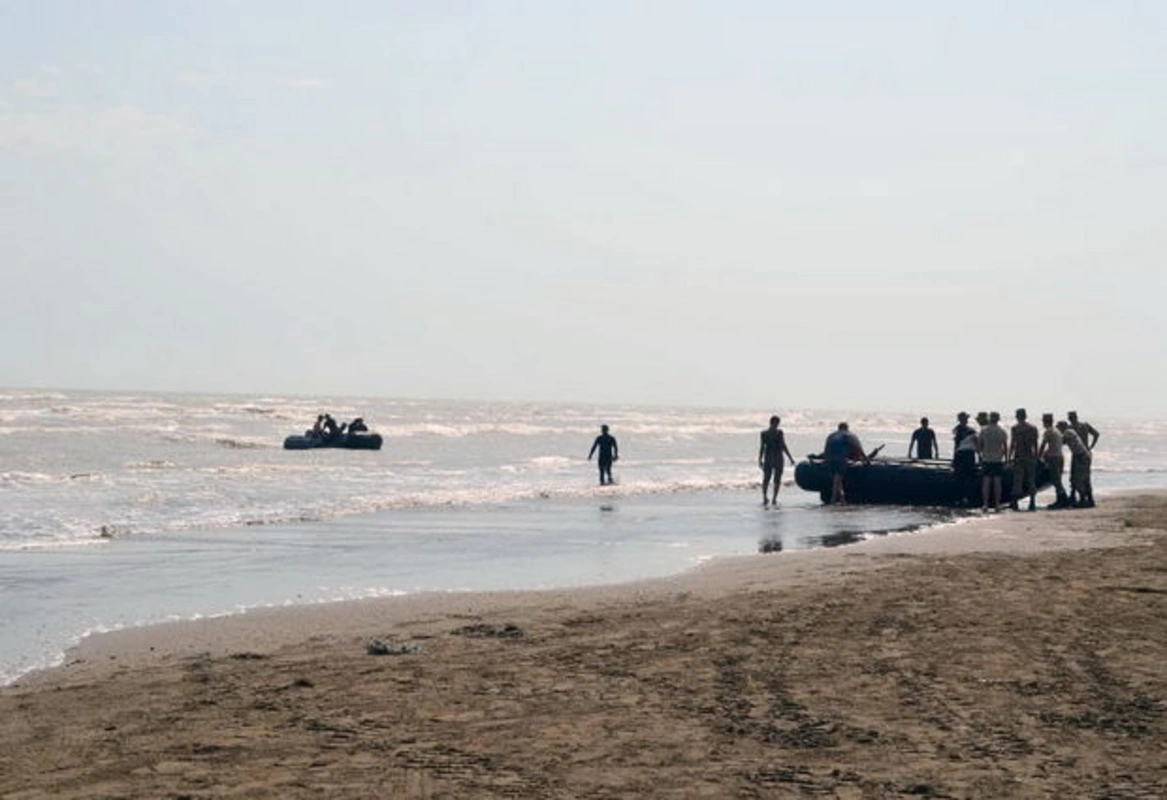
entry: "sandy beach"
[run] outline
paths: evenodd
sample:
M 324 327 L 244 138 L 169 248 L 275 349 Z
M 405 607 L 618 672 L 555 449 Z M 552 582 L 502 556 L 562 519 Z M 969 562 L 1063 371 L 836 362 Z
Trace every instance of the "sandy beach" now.
M 0 797 L 9 798 L 736 797 L 1160 798 L 1167 790 L 1167 494 L 1115 496 L 1091 511 L 999 515 L 919 534 L 890 536 L 846 548 L 730 559 L 666 580 L 566 592 L 433 595 L 298 608 L 120 632 L 86 640 L 62 668 L 32 675 L 0 692 Z

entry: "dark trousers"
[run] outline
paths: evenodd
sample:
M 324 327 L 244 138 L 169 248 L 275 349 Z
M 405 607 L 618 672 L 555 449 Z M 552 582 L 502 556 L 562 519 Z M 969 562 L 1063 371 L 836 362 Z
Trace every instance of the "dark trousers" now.
M 979 483 L 976 462 L 976 454 L 974 450 L 957 450 L 953 457 L 953 464 L 954 472 L 958 486 L 958 496 L 962 504 L 970 506 L 980 504 L 980 498 Z

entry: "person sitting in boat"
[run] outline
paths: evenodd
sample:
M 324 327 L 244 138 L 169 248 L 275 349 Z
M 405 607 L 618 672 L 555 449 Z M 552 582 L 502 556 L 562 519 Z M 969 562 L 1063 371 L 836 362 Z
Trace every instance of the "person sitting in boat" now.
M 343 427 L 339 425 L 328 413 L 324 414 L 323 427 L 324 437 L 330 439 L 339 436 L 343 431 Z
M 326 414 L 319 414 L 312 428 L 305 432 L 305 436 L 319 438 L 324 435 L 323 426 Z
M 369 430 L 362 417 L 357 417 L 348 424 L 347 429 L 349 433 L 361 433 L 366 432 Z

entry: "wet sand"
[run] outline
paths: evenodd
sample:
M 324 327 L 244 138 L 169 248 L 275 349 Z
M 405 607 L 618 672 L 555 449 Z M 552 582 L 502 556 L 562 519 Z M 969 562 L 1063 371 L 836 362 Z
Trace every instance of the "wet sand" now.
M 888 537 L 846 548 L 732 559 L 667 580 L 567 592 L 435 595 L 266 612 L 96 636 L 72 654 L 66 667 L 32 676 L 0 692 L 0 798 L 731 797 L 1021 797 L 1160 798 L 1167 787 L 1167 494 L 1115 497 L 1092 511 L 999 515 L 928 533 Z M 369 655 L 369 640 L 377 638 L 389 655 Z

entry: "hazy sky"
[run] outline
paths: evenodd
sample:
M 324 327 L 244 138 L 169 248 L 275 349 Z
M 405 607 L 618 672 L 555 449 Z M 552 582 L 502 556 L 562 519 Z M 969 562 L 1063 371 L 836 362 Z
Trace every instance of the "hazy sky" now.
M 1081 408 L 1084 416 L 1162 413 L 1167 397 L 1167 223 L 1167 4 L 1156 2 L 487 2 L 221 2 L 0 0 L 0 383 L 7 386 L 185 390 L 878 409 Z

